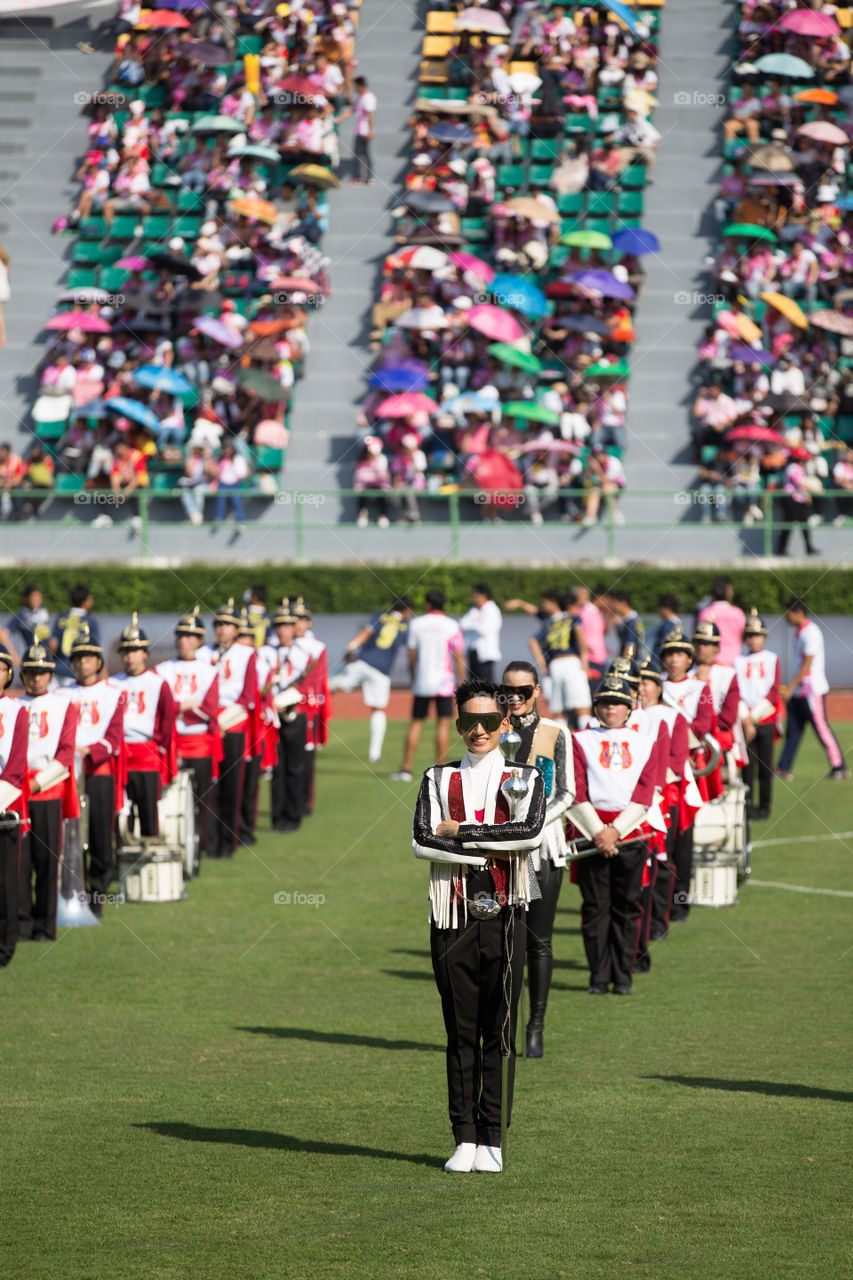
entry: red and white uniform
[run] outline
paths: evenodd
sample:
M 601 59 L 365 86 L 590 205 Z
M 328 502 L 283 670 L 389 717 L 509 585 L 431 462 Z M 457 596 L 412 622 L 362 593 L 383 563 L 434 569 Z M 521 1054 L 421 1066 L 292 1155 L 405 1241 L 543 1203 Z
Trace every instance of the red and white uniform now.
M 63 692 L 77 712 L 75 768 L 78 777 L 110 775 L 116 778 L 117 805 L 121 799 L 119 793 L 123 787 L 126 774 L 126 751 L 124 737 L 124 722 L 125 700 L 123 692 L 103 679 L 87 686 L 76 684 L 64 687 Z M 88 747 L 88 755 L 82 756 L 79 751 Z
M 738 656 L 735 661 L 735 668 L 741 700 L 755 722 L 762 724 L 774 721 L 781 710 L 780 686 L 781 685 L 779 655 L 766 649 L 757 652 Z
M 246 755 L 251 756 L 253 737 L 253 721 L 258 703 L 257 657 L 254 648 L 234 642 L 229 648 L 220 652 L 216 660 L 219 694 L 219 712 L 238 706 L 244 710 L 245 715 L 225 730 L 226 733 L 246 732 Z
M 651 707 L 633 712 L 628 723 L 632 728 L 635 717 L 653 724 L 662 724 L 666 730 L 666 746 L 660 753 L 661 772 L 658 783 L 662 797 L 662 808 L 665 820 L 669 826 L 671 809 L 679 810 L 678 829 L 683 830 L 690 826 L 703 801 L 694 779 L 689 757 L 689 727 L 685 715 L 675 708 L 661 702 Z
M 278 758 L 278 742 L 279 718 L 273 703 L 274 685 L 278 667 L 278 650 L 269 644 L 263 644 L 256 650 L 260 713 L 260 739 L 261 769 L 273 768 Z
M 219 708 L 218 668 L 203 661 L 174 659 L 158 664 L 156 671 L 166 682 L 174 700 L 176 719 L 177 753 L 180 759 L 210 758 L 216 760 L 218 753 L 217 717 Z M 180 711 L 181 703 L 196 703 L 191 709 Z
M 4 807 L 4 812 L 16 812 L 23 823 L 27 819 L 28 778 L 28 736 L 29 726 L 27 709 L 21 700 L 0 695 L 0 780 L 9 784 L 21 792 L 17 799 Z
M 146 670 L 139 675 L 133 676 L 123 673 L 110 677 L 109 684 L 125 694 L 124 727 L 128 772 L 158 772 L 164 785 L 172 781 L 177 771 L 177 756 L 175 736 L 175 705 L 169 685 L 161 675 L 152 670 Z
M 331 716 L 332 703 L 328 677 L 328 652 L 326 646 L 310 631 L 293 641 L 293 648 L 306 654 L 306 676 L 298 685 L 305 698 L 304 708 L 307 715 L 307 736 L 306 749 L 311 750 L 324 745 L 328 740 L 328 723 Z
M 711 667 L 709 677 L 707 682 L 710 688 L 716 723 L 716 735 L 724 751 L 733 748 L 732 735 L 738 720 L 738 709 L 740 697 L 736 672 L 734 668 L 714 661 Z
M 567 838 L 573 840 L 582 835 L 592 837 L 604 826 L 613 823 L 622 838 L 639 828 L 646 834 L 651 834 L 645 822 L 661 769 L 660 753 L 667 750 L 666 734 L 661 724 L 656 734 L 634 730 L 627 724 L 618 729 L 588 728 L 572 734 L 576 787 L 574 803 L 569 811 L 572 816 L 567 829 Z
M 64 818 L 80 816 L 74 769 L 77 711 L 63 691 L 56 691 L 33 697 L 25 693 L 19 700 L 28 713 L 28 747 L 27 754 L 28 780 L 31 792 L 29 804 L 57 799 L 62 801 Z M 69 771 L 69 778 L 32 795 L 32 783 L 38 773 L 55 761 Z
M 709 687 L 706 683 L 692 676 L 687 676 L 680 680 L 666 679 L 663 684 L 663 694 L 670 701 L 670 705 L 675 704 L 685 717 L 693 734 L 700 739 L 707 733 L 713 733 L 715 722 L 713 701 Z

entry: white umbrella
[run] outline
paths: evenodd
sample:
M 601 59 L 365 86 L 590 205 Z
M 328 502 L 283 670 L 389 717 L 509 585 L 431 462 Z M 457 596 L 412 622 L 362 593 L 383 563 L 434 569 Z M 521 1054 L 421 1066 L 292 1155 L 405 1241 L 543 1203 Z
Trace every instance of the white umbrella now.
M 509 83 L 515 93 L 521 95 L 531 94 L 541 87 L 543 82 L 539 77 L 532 73 L 528 72 L 517 72 L 509 75 L 508 79 Z
M 434 330 L 446 327 L 446 320 L 444 310 L 437 306 L 419 308 L 413 308 L 401 315 L 396 321 L 398 327 L 422 330 Z

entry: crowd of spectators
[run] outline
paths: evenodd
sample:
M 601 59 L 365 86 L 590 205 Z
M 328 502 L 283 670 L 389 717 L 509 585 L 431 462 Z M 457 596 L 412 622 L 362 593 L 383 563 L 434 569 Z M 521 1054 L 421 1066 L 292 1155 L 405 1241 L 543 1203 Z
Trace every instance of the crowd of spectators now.
M 427 15 L 418 93 L 410 119 L 411 142 L 404 188 L 394 211 L 397 243 L 386 259 L 373 314 L 372 342 L 378 354 L 358 421 L 359 449 L 353 484 L 362 494 L 358 523 L 388 523 L 390 500 L 403 520 L 419 520 L 417 495 L 475 491 L 482 518 L 496 520 L 514 508 L 537 524 L 546 514 L 594 525 L 604 499 L 614 504 L 625 484 L 627 388 L 635 306 L 643 288 L 643 255 L 660 250 L 655 235 L 641 227 L 643 194 L 661 137 L 650 120 L 655 104 L 658 9 L 565 4 L 550 7 L 504 0 L 466 9 L 460 0 Z
M 706 493 L 702 519 L 734 520 L 749 524 L 768 516 L 789 526 L 780 530 L 775 551 L 786 554 L 793 526 L 800 526 L 807 554 L 817 554 L 811 531 L 825 520 L 840 525 L 853 514 L 853 191 L 850 186 L 850 140 L 853 135 L 853 84 L 849 78 L 853 29 L 850 11 L 830 4 L 742 0 L 738 30 L 739 51 L 724 129 L 724 170 L 716 208 L 720 237 L 713 265 L 716 299 L 713 318 L 699 350 L 701 386 L 693 406 L 698 488 Z
M 349 114 L 359 0 L 211 5 L 185 0 L 168 0 L 158 9 L 143 9 L 136 0 L 123 0 L 118 14 L 98 31 L 116 49 L 109 84 L 84 105 L 88 148 L 76 176 L 81 190 L 73 211 L 56 219 L 55 233 L 76 235 L 66 289 L 46 327 L 52 340 L 38 366 L 33 447 L 22 461 L 6 450 L 5 474 L 28 489 L 179 492 L 188 521 L 202 523 L 207 495 L 216 492 L 216 521 L 231 507 L 239 529 L 244 518 L 241 490 L 275 493 L 289 437 L 286 414 L 308 352 L 307 317 L 331 291 L 322 238 L 328 226 L 328 189 L 339 184 L 338 120 Z M 37 515 L 44 502 L 14 498 L 13 485 L 3 484 L 5 515 Z

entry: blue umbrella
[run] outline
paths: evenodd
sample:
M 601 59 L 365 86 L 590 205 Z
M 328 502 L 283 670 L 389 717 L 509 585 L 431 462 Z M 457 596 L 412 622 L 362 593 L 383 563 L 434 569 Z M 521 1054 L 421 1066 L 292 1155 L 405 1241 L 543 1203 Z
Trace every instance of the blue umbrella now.
M 742 343 L 736 343 L 730 348 L 729 355 L 733 361 L 749 363 L 759 363 L 769 365 L 774 364 L 774 358 L 771 352 L 764 349 L 754 348 Z
M 411 370 L 404 367 L 389 366 L 382 368 L 378 368 L 369 380 L 368 385 L 393 393 L 418 392 L 424 391 L 429 384 L 429 379 L 426 374 Z
M 556 316 L 556 321 L 561 327 L 578 332 L 591 332 L 603 336 L 610 335 L 611 329 L 603 319 L 589 314 L 579 315 Z
M 441 404 L 439 409 L 443 412 L 448 412 L 458 416 L 467 413 L 491 413 L 495 408 L 500 408 L 500 403 L 496 398 L 485 396 L 477 392 L 467 392 Z
M 73 416 L 91 419 L 100 419 L 107 416 L 107 409 L 104 403 L 101 399 L 97 398 L 82 405 L 76 406 L 73 411 Z
M 582 287 L 616 299 L 632 299 L 635 295 L 633 288 L 628 284 L 617 279 L 610 271 L 596 270 L 583 271 L 573 276 L 574 281 Z
M 436 124 L 429 129 L 428 136 L 439 142 L 452 144 L 472 142 L 476 136 L 473 130 L 464 125 L 459 125 L 446 122 Z
M 155 430 L 159 424 L 159 420 L 156 414 L 149 408 L 140 402 L 124 396 L 111 398 L 106 402 L 106 406 L 110 411 L 127 417 L 145 427 Z
M 541 317 L 547 314 L 547 300 L 542 290 L 525 279 L 510 273 L 499 273 L 487 288 L 493 296 L 495 303 L 501 306 L 518 310 L 531 317 Z
M 765 55 L 756 61 L 754 65 L 756 69 L 768 75 L 804 79 L 811 79 L 815 76 L 812 68 L 803 60 L 788 54 L 777 54 Z
M 628 228 L 615 234 L 612 241 L 613 249 L 620 253 L 635 256 L 640 256 L 651 253 L 659 253 L 661 247 L 658 238 L 650 231 L 639 228 Z
M 165 366 L 145 366 L 134 372 L 135 381 L 144 387 L 173 395 L 183 394 L 192 391 L 192 386 L 182 373 Z
M 637 18 L 628 6 L 619 0 L 606 0 L 605 6 L 611 14 L 620 19 L 632 34 L 639 35 L 639 26 Z

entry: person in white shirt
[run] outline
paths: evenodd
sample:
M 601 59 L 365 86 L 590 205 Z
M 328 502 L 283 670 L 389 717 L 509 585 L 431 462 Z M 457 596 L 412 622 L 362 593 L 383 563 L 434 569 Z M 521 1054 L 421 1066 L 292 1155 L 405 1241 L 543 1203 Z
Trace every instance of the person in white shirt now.
M 459 621 L 465 641 L 468 670 L 471 676 L 494 681 L 495 665 L 501 660 L 500 635 L 502 624 L 502 613 L 493 599 L 491 589 L 487 584 L 478 583 L 472 589 L 472 605 Z
M 626 110 L 626 122 L 614 134 L 619 153 L 625 166 L 637 160 L 645 164 L 647 171 L 647 177 L 650 182 L 653 173 L 657 150 L 661 140 L 661 134 L 649 121 L 641 117 L 637 109 L 630 108 Z
M 350 182 L 358 184 L 372 185 L 374 181 L 370 145 L 374 136 L 377 101 L 375 94 L 369 89 L 365 78 L 360 76 L 355 78 L 356 97 L 352 107 L 347 109 L 336 118 L 337 123 L 350 116 L 355 115 L 354 170 Z
M 829 780 L 843 780 L 851 778 L 843 754 L 826 718 L 825 697 L 829 690 L 825 669 L 824 639 L 820 629 L 809 616 L 808 606 L 801 598 L 793 598 L 787 603 L 785 617 L 787 624 L 796 629 L 795 653 L 796 671 L 792 679 L 780 689 L 781 698 L 787 705 L 786 737 L 776 770 L 776 776 L 788 781 L 793 778 L 792 767 L 805 727 L 811 723 L 827 755 L 830 766 Z
M 410 623 L 408 656 L 413 692 L 412 714 L 405 742 L 403 762 L 399 771 L 391 775 L 393 781 L 412 781 L 411 769 L 423 726 L 433 700 L 436 704 L 437 725 L 436 734 L 436 763 L 444 763 L 449 747 L 454 687 L 465 679 L 464 638 L 459 624 L 444 613 L 445 597 L 443 590 L 433 589 L 426 593 L 427 612 Z

